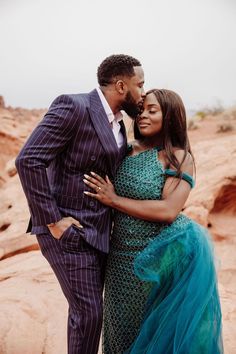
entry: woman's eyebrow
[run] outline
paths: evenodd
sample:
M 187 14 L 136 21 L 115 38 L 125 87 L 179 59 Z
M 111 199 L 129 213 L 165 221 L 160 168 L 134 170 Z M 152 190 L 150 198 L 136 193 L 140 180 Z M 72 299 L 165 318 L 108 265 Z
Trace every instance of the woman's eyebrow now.
M 151 104 L 148 104 L 147 107 L 153 107 L 154 106 L 159 107 L 158 104 L 153 104 L 155 103 Z

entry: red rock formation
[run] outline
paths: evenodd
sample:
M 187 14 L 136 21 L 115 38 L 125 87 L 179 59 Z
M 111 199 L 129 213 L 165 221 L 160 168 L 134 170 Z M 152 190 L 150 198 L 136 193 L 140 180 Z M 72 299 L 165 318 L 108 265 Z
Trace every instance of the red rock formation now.
M 11 107 L 5 107 L 3 102 L 1 106 L 1 98 L 0 100 L 0 159 L 0 172 L 5 167 L 6 164 L 10 159 L 15 158 L 24 142 L 43 115 L 46 110 L 30 110 L 19 108 L 14 109 Z M 0 173 L 0 174 L 4 179 L 4 174 Z
M 3 96 L 0 96 L 0 108 L 4 108 L 5 106 L 5 102 Z
M 7 354 L 28 354 L 37 353 L 54 354 L 65 353 L 66 335 L 66 303 L 54 275 L 39 251 L 32 251 L 38 247 L 34 236 L 24 235 L 29 216 L 27 205 L 14 165 L 14 158 L 28 135 L 43 114 L 44 110 L 25 110 L 20 108 L 14 109 L 10 107 L 6 108 L 0 98 L 0 201 L 0 274 L 1 289 L 0 296 L 0 353 Z M 190 131 L 190 138 L 196 158 L 197 172 L 196 186 L 192 191 L 186 204 L 184 212 L 202 224 L 208 227 L 213 237 L 218 261 L 219 286 L 223 311 L 225 354 L 231 354 L 236 353 L 236 339 L 234 335 L 236 323 L 236 266 L 235 249 L 236 239 L 235 235 L 236 225 L 236 123 L 234 115 L 234 109 L 217 117 L 209 117 L 197 122 L 198 128 Z M 216 133 L 218 125 L 224 121 L 226 113 L 233 130 L 226 132 Z M 125 123 L 128 130 L 131 125 L 131 121 L 126 118 Z

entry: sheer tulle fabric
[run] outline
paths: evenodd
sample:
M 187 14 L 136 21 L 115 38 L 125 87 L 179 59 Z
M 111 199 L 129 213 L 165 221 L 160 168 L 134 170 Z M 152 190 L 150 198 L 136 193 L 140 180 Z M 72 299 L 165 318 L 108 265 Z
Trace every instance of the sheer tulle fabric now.
M 201 354 L 216 354 L 223 353 L 221 334 L 221 313 L 213 255 L 212 245 L 207 230 L 191 220 L 185 227 L 176 227 L 175 223 L 163 230 L 136 258 L 134 264 L 135 273 L 142 280 L 154 283 L 147 305 L 146 315 L 137 338 L 127 353 L 138 354 Z

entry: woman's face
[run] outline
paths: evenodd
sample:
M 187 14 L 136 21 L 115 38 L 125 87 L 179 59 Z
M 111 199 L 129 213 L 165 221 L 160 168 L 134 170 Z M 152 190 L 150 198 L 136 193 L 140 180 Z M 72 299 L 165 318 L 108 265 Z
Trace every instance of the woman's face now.
M 143 111 L 139 117 L 137 119 L 137 125 L 140 132 L 142 136 L 147 137 L 151 137 L 157 135 L 161 132 L 163 119 L 161 108 L 158 102 L 154 93 L 149 93 L 145 98 L 143 105 Z

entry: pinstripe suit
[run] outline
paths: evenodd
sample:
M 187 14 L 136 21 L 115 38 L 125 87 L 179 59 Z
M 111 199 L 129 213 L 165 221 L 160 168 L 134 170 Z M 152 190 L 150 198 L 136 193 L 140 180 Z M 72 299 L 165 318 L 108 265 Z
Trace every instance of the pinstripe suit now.
M 16 159 L 16 165 L 19 175 L 29 206 L 31 217 L 28 229 L 32 234 L 36 234 L 42 253 L 49 262 L 59 281 L 62 289 L 69 303 L 68 328 L 68 353 L 73 354 L 90 354 L 97 353 L 102 319 L 102 294 L 104 269 L 106 254 L 109 250 L 109 238 L 111 226 L 111 211 L 96 200 L 90 198 L 83 193 L 88 187 L 83 183 L 84 174 L 93 171 L 103 176 L 107 174 L 113 180 L 117 168 L 126 151 L 126 136 L 123 145 L 119 150 L 97 91 L 94 90 L 88 94 L 70 95 L 63 95 L 56 98 L 43 119 L 33 132 Z M 73 225 L 64 232 L 60 240 L 53 238 L 46 225 L 56 221 L 66 216 L 71 216 L 78 220 L 83 226 L 82 230 Z M 125 137 L 125 127 L 121 121 L 121 130 Z

